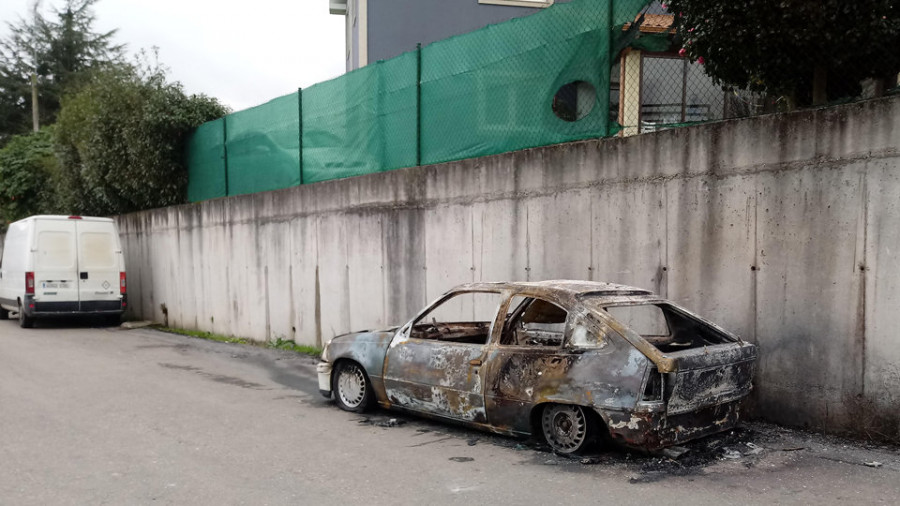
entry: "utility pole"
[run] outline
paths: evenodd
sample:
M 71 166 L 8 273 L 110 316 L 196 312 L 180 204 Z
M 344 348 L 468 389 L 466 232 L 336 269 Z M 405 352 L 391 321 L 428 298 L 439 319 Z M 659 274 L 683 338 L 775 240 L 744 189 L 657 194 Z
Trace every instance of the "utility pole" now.
M 36 26 L 38 18 L 38 11 L 41 0 L 35 0 L 32 8 L 33 18 L 32 32 L 33 68 L 31 78 L 32 106 L 33 131 L 38 132 L 40 127 L 39 122 L 39 110 L 37 84 L 37 69 L 38 65 L 37 56 L 37 47 Z
M 32 99 L 32 108 L 33 130 L 34 132 L 38 132 L 40 127 L 39 122 L 38 98 L 37 85 L 37 76 L 35 72 L 33 72 L 31 77 Z

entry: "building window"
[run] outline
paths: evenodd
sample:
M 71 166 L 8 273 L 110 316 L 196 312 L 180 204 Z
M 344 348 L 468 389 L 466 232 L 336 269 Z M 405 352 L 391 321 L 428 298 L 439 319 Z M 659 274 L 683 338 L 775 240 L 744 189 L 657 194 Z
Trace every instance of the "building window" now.
M 501 5 L 512 6 L 527 7 L 544 8 L 553 4 L 555 0 L 478 0 L 478 4 L 484 4 Z

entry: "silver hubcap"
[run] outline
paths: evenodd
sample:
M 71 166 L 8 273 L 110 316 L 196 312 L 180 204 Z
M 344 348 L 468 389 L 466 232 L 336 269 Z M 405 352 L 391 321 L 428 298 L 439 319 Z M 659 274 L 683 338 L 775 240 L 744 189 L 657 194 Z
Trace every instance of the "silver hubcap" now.
M 341 372 L 338 379 L 338 393 L 343 403 L 347 406 L 353 408 L 357 407 L 364 400 L 366 391 L 366 382 L 365 377 L 361 369 L 353 364 L 342 368 Z
M 571 453 L 580 449 L 585 441 L 587 430 L 587 421 L 581 408 L 577 406 L 556 405 L 545 408 L 542 417 L 542 424 L 543 432 L 550 446 L 561 453 Z

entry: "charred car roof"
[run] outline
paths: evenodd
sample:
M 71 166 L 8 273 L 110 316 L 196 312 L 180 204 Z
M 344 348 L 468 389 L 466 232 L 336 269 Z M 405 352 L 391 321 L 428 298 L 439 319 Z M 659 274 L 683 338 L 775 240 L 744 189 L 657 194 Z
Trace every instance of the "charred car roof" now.
M 456 286 L 446 293 L 454 293 L 462 291 L 502 291 L 507 290 L 519 293 L 556 298 L 558 301 L 571 303 L 579 299 L 589 297 L 610 299 L 609 302 L 620 302 L 622 297 L 633 297 L 635 301 L 643 301 L 660 300 L 659 296 L 650 291 L 630 286 L 611 283 L 574 280 L 548 280 L 533 282 L 491 282 L 469 283 Z

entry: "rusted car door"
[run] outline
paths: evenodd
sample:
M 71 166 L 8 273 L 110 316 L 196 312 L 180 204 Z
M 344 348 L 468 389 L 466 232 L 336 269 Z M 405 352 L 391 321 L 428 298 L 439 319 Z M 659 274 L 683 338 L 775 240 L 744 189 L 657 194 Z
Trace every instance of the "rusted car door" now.
M 509 314 L 503 323 L 499 342 L 492 351 L 484 375 L 486 412 L 491 425 L 513 432 L 526 433 L 531 431 L 531 414 L 535 406 L 547 403 L 570 404 L 585 406 L 599 405 L 614 410 L 633 408 L 649 362 L 641 353 L 627 344 L 607 339 L 607 331 L 599 322 L 540 298 L 518 296 L 525 299 L 527 307 L 512 298 Z
M 560 387 L 566 391 L 569 381 L 567 374 L 574 362 L 578 360 L 580 355 L 562 347 L 568 320 L 568 311 L 553 303 L 539 298 L 517 295 L 510 300 L 508 312 L 504 320 L 499 342 L 492 350 L 485 376 L 486 383 L 485 400 L 490 423 L 506 430 L 525 433 L 530 431 L 530 413 L 534 405 L 542 400 L 558 397 Z
M 486 423 L 482 375 L 482 365 L 485 359 L 488 339 L 499 303 L 487 303 L 477 300 L 460 302 L 454 311 L 445 311 L 453 315 L 444 318 L 433 316 L 436 309 L 443 304 L 453 305 L 460 301 L 449 302 L 455 295 L 438 302 L 413 322 L 399 330 L 386 353 L 384 371 L 385 390 L 388 400 L 394 406 L 450 418 L 478 423 Z M 498 302 L 500 298 L 498 293 L 493 295 Z M 469 294 L 456 294 L 461 297 Z

